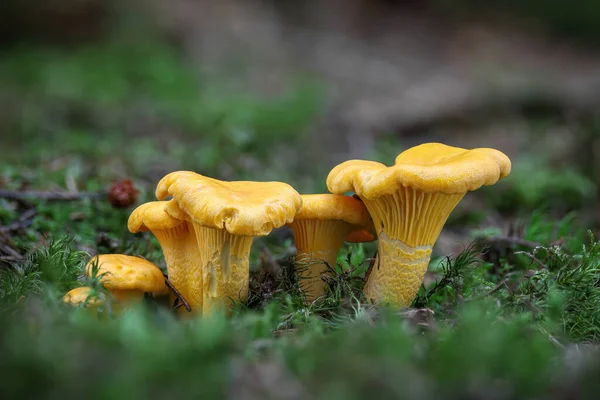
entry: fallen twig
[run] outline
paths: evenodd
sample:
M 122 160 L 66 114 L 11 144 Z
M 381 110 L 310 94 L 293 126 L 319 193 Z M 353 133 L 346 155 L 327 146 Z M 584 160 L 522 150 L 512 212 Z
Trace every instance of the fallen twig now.
M 377 262 L 377 268 L 379 268 L 379 263 L 378 250 L 376 250 L 373 256 L 374 257 L 369 258 L 369 266 L 365 274 L 364 279 L 365 284 L 368 280 L 373 268 Z
M 0 197 L 9 200 L 34 200 L 57 201 L 73 201 L 85 199 L 101 199 L 107 196 L 106 192 L 57 192 L 35 191 L 13 191 L 0 189 Z
M 538 326 L 539 331 L 547 337 L 549 341 L 557 347 L 561 349 L 564 349 L 565 346 L 554 336 L 547 331 L 547 330 L 540 326 Z
M 182 306 L 185 307 L 185 308 L 187 312 L 191 312 L 191 308 L 189 304 L 181 294 L 172 284 L 169 280 L 167 276 L 163 274 L 165 281 L 166 286 L 171 290 L 176 297 L 176 301 L 173 307 L 174 311 Z
M 542 268 L 546 270 L 548 270 L 548 266 L 534 255 L 530 253 L 522 251 L 521 251 L 513 253 L 516 255 L 524 255 L 528 257 L 531 261 L 536 263 Z
M 18 255 L 20 256 L 0 256 L 0 261 L 3 262 L 15 262 L 22 261 L 26 258 L 25 257 Z
M 32 208 L 25 211 L 16 221 L 11 224 L 7 226 L 1 226 L 0 231 L 5 232 L 10 232 L 20 230 L 25 228 L 32 224 L 33 218 L 38 212 L 33 208 Z
M 4 231 L 0 230 L 0 261 L 6 262 L 15 261 L 21 261 L 25 259 L 25 257 L 17 251 L 11 246 L 11 242 L 10 238 Z
M 506 287 L 507 282 L 508 284 L 509 278 L 507 277 L 505 277 L 500 283 L 486 293 L 484 297 L 490 296 L 491 295 L 499 291 L 504 287 Z
M 506 285 L 509 281 L 509 277 L 507 276 L 499 282 L 495 287 L 485 293 L 481 295 L 471 297 L 466 299 L 465 301 L 468 302 L 478 301 L 483 299 L 499 291 L 504 288 L 508 289 L 510 292 L 510 288 Z

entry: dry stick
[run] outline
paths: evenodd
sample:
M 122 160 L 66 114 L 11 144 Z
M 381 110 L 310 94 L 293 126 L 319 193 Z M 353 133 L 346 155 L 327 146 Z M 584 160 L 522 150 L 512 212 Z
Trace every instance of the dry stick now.
M 10 237 L 2 230 L 0 230 L 0 254 L 5 253 L 2 257 L 1 261 L 19 261 L 24 259 L 25 257 L 14 249 L 10 244 Z
M 467 302 L 478 301 L 487 297 L 499 291 L 504 288 L 510 289 L 506 286 L 509 280 L 508 276 L 503 279 L 493 288 L 484 294 L 466 299 L 465 301 Z
M 9 200 L 35 200 L 58 201 L 73 201 L 85 199 L 100 199 L 106 196 L 106 192 L 57 192 L 35 191 L 13 191 L 0 189 L 0 197 Z
M 177 299 L 180 303 L 173 307 L 173 309 L 177 309 L 182 306 L 184 306 L 187 312 L 191 312 L 191 308 L 189 304 L 181 294 L 172 284 L 169 280 L 167 276 L 163 274 L 165 281 L 166 286 L 173 292 Z
M 4 251 L 5 254 L 6 252 L 6 257 L 16 259 L 24 259 L 24 256 L 18 252 L 8 245 L 0 242 L 0 250 Z
M 25 211 L 16 221 L 11 224 L 7 226 L 0 226 L 0 231 L 4 232 L 8 232 L 20 230 L 25 228 L 30 225 L 31 225 L 33 217 L 37 214 L 37 211 L 33 208 Z
M 0 256 L 0 261 L 3 262 L 14 262 L 21 261 L 25 259 L 23 256 L 15 257 L 17 256 Z
M 492 289 L 488 291 L 485 295 L 485 297 L 489 296 L 497 292 L 503 288 L 504 287 L 505 287 L 509 280 L 508 276 L 507 278 L 506 276 L 501 282 Z
M 561 349 L 564 349 L 565 346 L 555 337 L 551 334 L 545 329 L 539 326 L 538 325 L 538 330 L 539 328 L 540 332 L 546 335 L 549 341 L 557 347 Z
M 370 275 L 374 266 L 376 262 L 377 264 L 377 268 L 379 268 L 379 265 L 380 261 L 378 255 L 378 250 L 376 250 L 372 258 L 368 259 L 370 260 L 369 266 L 365 274 L 364 280 L 365 284 L 367 282 Z
M 548 266 L 543 262 L 536 257 L 536 256 L 532 254 L 527 252 L 519 251 L 520 252 L 516 252 L 513 254 L 520 255 L 524 255 L 531 259 L 533 264 L 533 262 L 534 262 L 538 264 L 541 267 L 546 270 L 548 270 Z

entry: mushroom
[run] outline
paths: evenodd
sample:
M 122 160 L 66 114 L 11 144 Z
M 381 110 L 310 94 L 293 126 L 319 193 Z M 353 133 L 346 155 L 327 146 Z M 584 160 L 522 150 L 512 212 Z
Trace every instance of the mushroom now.
M 85 269 L 86 275 L 91 276 L 96 264 L 98 267 L 97 275 L 103 285 L 112 295 L 115 301 L 124 305 L 130 304 L 139 301 L 143 299 L 144 293 L 163 294 L 167 294 L 168 290 L 165 284 L 164 276 L 159 268 L 152 263 L 139 257 L 117 254 L 104 254 L 93 257 L 87 265 Z
M 476 190 L 483 185 L 491 185 L 510 174 L 511 163 L 508 157 L 498 150 L 486 148 L 468 150 L 435 143 L 428 143 L 409 149 L 397 156 L 394 166 L 389 167 L 377 162 L 358 160 L 347 161 L 333 168 L 327 179 L 327 187 L 333 193 L 340 194 L 353 191 L 361 198 L 373 219 L 378 237 L 378 257 L 366 280 L 364 292 L 371 302 L 389 303 L 401 306 L 410 306 L 421 284 L 429 262 L 432 249 L 450 213 L 468 191 Z
M 202 273 L 200 259 L 196 238 L 192 224 L 182 219 L 175 218 L 167 213 L 165 209 L 169 201 L 156 201 L 143 204 L 135 209 L 131 214 L 128 221 L 128 229 L 133 233 L 150 230 L 160 243 L 166 263 L 169 281 L 187 302 L 194 312 L 202 312 Z
M 203 276 L 203 310 L 208 313 L 217 308 L 230 308 L 234 301 L 244 301 L 248 298 L 249 262 L 249 254 L 254 236 L 265 236 L 272 230 L 292 221 L 296 213 L 301 209 L 302 203 L 301 196 L 289 185 L 279 182 L 220 181 L 191 172 L 179 171 L 167 175 L 159 183 L 156 190 L 156 196 L 160 201 L 170 195 L 176 203 L 177 207 L 167 207 L 167 212 L 177 217 L 181 211 L 187 215 L 195 230 Z
M 337 255 L 345 240 L 356 242 L 369 241 L 376 239 L 366 229 L 371 223 L 369 214 L 362 202 L 352 197 L 332 194 L 318 194 L 314 195 L 302 195 L 302 209 L 288 226 L 292 229 L 297 250 L 296 263 L 296 270 L 301 288 L 304 294 L 306 302 L 311 302 L 325 294 L 326 284 L 320 277 L 328 271 L 328 266 L 334 268 L 336 264 Z
M 67 293 L 63 297 L 63 302 L 70 305 L 74 306 L 78 306 L 83 305 L 84 307 L 95 308 L 103 306 L 104 302 L 99 296 L 95 295 L 94 296 L 95 292 L 89 287 L 85 286 L 73 289 Z
M 362 243 L 375 241 L 377 239 L 376 235 L 372 232 L 374 231 L 374 227 L 371 219 L 369 220 L 371 226 L 367 229 L 361 229 L 353 231 L 346 237 L 345 242 L 352 243 Z

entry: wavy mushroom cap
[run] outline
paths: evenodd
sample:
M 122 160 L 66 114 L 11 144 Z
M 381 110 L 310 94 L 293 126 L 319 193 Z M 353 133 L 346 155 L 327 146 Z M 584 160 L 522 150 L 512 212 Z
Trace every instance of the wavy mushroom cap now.
M 281 182 L 221 181 L 188 171 L 182 171 L 169 174 L 160 181 L 156 190 L 156 195 L 159 200 L 171 195 L 181 210 L 190 217 L 192 221 L 200 225 L 211 228 L 224 229 L 231 234 L 246 236 L 258 236 L 267 235 L 272 229 L 280 227 L 292 221 L 297 212 L 302 208 L 302 198 L 290 185 Z
M 438 143 L 427 143 L 409 149 L 398 155 L 394 166 L 388 167 L 378 162 L 359 160 L 349 160 L 333 168 L 327 177 L 327 187 L 333 193 L 341 194 L 352 191 L 364 198 L 369 199 L 393 193 L 400 187 L 410 187 L 425 192 L 433 192 L 449 194 L 463 193 L 477 189 L 484 185 L 491 185 L 510 174 L 511 162 L 506 155 L 497 150 L 489 148 L 481 148 L 470 150 L 449 146 Z
M 340 220 L 356 226 L 356 229 L 351 232 L 345 241 L 353 243 L 368 242 L 373 241 L 377 238 L 373 233 L 375 230 L 369 213 L 363 202 L 353 197 L 333 194 L 314 194 L 310 195 L 302 195 L 302 210 L 295 216 L 294 220 Z
M 91 287 L 81 287 L 73 289 L 64 295 L 63 300 L 66 303 L 75 306 L 77 306 L 81 304 L 85 304 L 90 307 L 97 307 L 102 305 L 103 301 L 97 296 L 89 297 L 92 291 Z
M 99 269 L 98 272 L 101 281 L 106 288 L 114 290 L 138 290 L 142 292 L 155 292 L 166 293 L 167 290 L 162 272 L 156 265 L 144 259 L 132 256 L 117 254 L 105 254 L 93 257 L 86 266 L 86 275 L 91 276 L 93 266 L 97 263 Z
M 313 194 L 311 195 L 302 195 L 302 210 L 293 218 L 296 220 L 341 220 L 351 224 L 365 227 L 369 225 L 370 220 L 370 216 L 367 209 L 361 201 L 349 196 L 330 194 Z
M 155 230 L 163 230 L 175 228 L 185 221 L 184 220 L 175 218 L 166 212 L 165 208 L 169 202 L 167 201 L 152 201 L 138 206 L 130 215 L 128 222 L 128 228 L 130 232 L 135 233 L 142 231 Z
M 172 199 L 167 201 L 165 208 L 166 213 L 168 214 L 172 217 L 181 220 L 190 221 L 191 223 L 191 217 L 182 210 L 175 199 Z

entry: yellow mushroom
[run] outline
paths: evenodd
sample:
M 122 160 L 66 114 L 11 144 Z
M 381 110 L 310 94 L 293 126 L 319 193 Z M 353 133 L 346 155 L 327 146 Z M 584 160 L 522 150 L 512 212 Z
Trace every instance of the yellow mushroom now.
M 125 305 L 139 301 L 143 299 L 144 293 L 163 294 L 167 294 L 168 292 L 162 272 L 156 265 L 144 259 L 132 256 L 117 254 L 105 254 L 94 256 L 86 266 L 85 271 L 88 276 L 92 275 L 93 268 L 96 264 L 98 267 L 97 275 L 103 285 L 112 295 L 116 302 Z
M 347 161 L 333 168 L 327 179 L 327 185 L 330 192 L 341 194 L 352 190 L 362 199 L 372 218 L 378 235 L 378 258 L 367 279 L 364 291 L 367 298 L 374 302 L 389 303 L 409 307 L 421 284 L 430 259 L 432 248 L 451 212 L 467 192 L 478 189 L 483 185 L 491 185 L 510 174 L 511 163 L 508 157 L 498 150 L 485 148 L 469 150 L 433 143 L 427 143 L 407 150 L 396 157 L 395 166 L 387 167 L 381 163 L 359 160 Z
M 208 313 L 215 308 L 229 308 L 236 301 L 246 301 L 248 294 L 249 264 L 249 255 L 253 237 L 267 235 L 272 230 L 292 221 L 294 216 L 302 206 L 301 196 L 288 184 L 277 182 L 250 182 L 246 181 L 226 182 L 210 178 L 192 172 L 180 171 L 166 175 L 159 183 L 156 190 L 156 196 L 160 201 L 170 195 L 176 203 L 177 207 L 168 207 L 166 211 L 177 217 L 181 211 L 188 216 L 195 230 L 203 273 L 203 310 Z
M 342 245 L 345 240 L 357 242 L 374 240 L 373 236 L 365 229 L 371 224 L 370 217 L 366 208 L 361 201 L 349 196 L 326 194 L 319 194 L 315 195 L 302 195 L 302 209 L 288 226 L 292 229 L 297 250 L 296 263 L 300 286 L 308 303 L 325 294 L 326 284 L 320 277 L 328 271 L 327 265 L 335 269 L 337 255 Z
M 80 287 L 71 290 L 63 296 L 63 302 L 69 304 L 73 306 L 78 306 L 82 305 L 88 308 L 95 308 L 100 307 L 104 305 L 104 301 L 98 296 L 91 296 L 93 292 L 92 288 L 88 287 Z
M 156 201 L 143 204 L 134 210 L 131 214 L 128 221 L 128 229 L 133 233 L 150 230 L 160 243 L 166 263 L 169 280 L 172 284 L 188 303 L 194 312 L 201 312 L 203 299 L 202 290 L 202 273 L 198 248 L 194 229 L 191 223 L 182 219 L 175 218 L 164 210 L 169 201 Z M 181 310 L 185 310 L 182 306 Z

